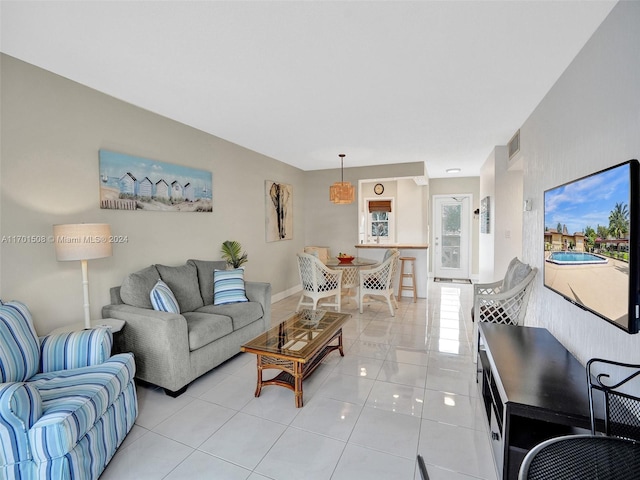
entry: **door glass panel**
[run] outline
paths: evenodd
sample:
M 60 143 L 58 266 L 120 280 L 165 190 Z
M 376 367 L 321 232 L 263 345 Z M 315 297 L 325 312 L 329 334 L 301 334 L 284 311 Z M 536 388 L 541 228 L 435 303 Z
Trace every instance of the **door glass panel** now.
M 462 205 L 443 205 L 441 210 L 442 234 L 441 263 L 444 268 L 460 268 L 461 226 L 461 219 Z

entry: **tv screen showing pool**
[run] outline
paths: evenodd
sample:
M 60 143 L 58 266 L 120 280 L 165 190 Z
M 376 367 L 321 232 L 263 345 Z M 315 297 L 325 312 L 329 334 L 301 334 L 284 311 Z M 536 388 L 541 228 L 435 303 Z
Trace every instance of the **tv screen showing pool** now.
M 545 191 L 544 196 L 544 285 L 579 306 L 632 333 L 637 333 L 638 276 L 637 259 L 637 245 L 638 161 L 632 160 Z

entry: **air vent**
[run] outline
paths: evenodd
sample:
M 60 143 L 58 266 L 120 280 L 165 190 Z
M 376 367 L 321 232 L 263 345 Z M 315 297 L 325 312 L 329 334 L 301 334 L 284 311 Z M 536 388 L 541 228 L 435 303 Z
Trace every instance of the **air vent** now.
M 520 130 L 518 130 L 509 141 L 508 146 L 509 159 L 512 159 L 520 150 Z

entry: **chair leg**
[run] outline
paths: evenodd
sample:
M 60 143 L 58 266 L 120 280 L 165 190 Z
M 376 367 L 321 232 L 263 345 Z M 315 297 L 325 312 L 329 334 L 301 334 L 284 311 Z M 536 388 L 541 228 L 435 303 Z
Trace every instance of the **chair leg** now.
M 473 359 L 472 359 L 474 363 L 477 363 L 478 356 L 479 350 L 479 337 L 478 322 L 474 322 L 473 325 Z
M 395 310 L 391 300 L 391 296 L 387 298 L 387 301 L 392 318 L 393 317 L 395 317 Z
M 391 296 L 391 298 L 394 304 L 396 309 L 399 308 L 396 296 L 392 293 Z

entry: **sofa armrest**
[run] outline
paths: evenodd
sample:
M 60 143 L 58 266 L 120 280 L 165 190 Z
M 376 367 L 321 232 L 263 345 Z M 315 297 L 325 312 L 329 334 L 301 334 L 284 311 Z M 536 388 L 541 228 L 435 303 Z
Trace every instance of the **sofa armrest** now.
M 40 338 L 40 366 L 39 371 L 43 373 L 84 367 L 103 363 L 110 357 L 113 343 L 113 337 L 109 328 L 94 328 L 93 329 L 47 335 Z
M 118 342 L 120 351 L 133 352 L 135 356 L 136 366 L 136 377 L 144 381 L 161 386 L 175 392 L 184 386 L 184 378 L 190 377 L 190 368 L 188 332 L 186 319 L 182 315 L 131 306 L 124 304 L 111 305 L 103 306 L 102 312 L 103 318 L 114 318 L 126 321 Z
M 264 312 L 263 317 L 265 331 L 271 327 L 271 283 L 261 282 L 245 281 L 245 293 L 249 301 L 261 303 Z
M 0 383 L 0 439 L 2 439 L 2 468 L 0 472 L 9 473 L 8 477 L 12 478 L 11 473 L 16 473 L 15 478 L 20 478 L 21 472 L 20 463 L 33 459 L 28 438 L 28 431 L 42 415 L 42 402 L 39 392 L 34 386 L 20 382 Z

